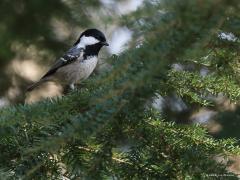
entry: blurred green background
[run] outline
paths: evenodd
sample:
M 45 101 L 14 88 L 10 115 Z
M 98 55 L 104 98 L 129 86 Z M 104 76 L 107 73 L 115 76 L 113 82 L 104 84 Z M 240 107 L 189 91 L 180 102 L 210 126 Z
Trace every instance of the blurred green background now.
M 27 86 L 38 80 L 41 76 L 57 58 L 61 56 L 75 41 L 81 32 L 88 28 L 97 28 L 103 31 L 110 43 L 110 47 L 100 52 L 100 62 L 96 72 L 101 68 L 105 58 L 115 54 L 119 54 L 126 48 L 134 35 L 134 30 L 127 27 L 123 17 L 135 11 L 140 7 L 146 5 L 143 0 L 53 0 L 49 1 L 45 0 L 38 1 L 20 0 L 15 0 L 11 1 L 5 0 L 0 1 L 0 103 L 0 107 L 21 103 L 25 102 L 27 96 L 25 92 Z M 159 97 L 154 101 L 153 106 L 161 111 L 164 110 L 165 114 L 178 122 L 193 122 L 208 123 L 211 119 L 215 119 L 217 112 L 222 111 L 223 117 L 221 113 L 218 119 L 218 125 L 210 125 L 210 132 L 219 133 L 215 137 L 240 137 L 238 130 L 231 131 L 234 127 L 238 127 L 226 120 L 230 118 L 238 117 L 238 109 L 236 112 L 232 111 L 234 105 L 226 99 L 222 97 L 216 99 L 217 109 L 210 109 L 200 108 L 186 104 L 180 97 L 174 95 L 171 97 Z M 59 95 L 59 92 L 50 93 L 47 89 L 41 89 L 35 93 L 34 101 L 40 99 L 45 96 L 44 93 L 51 96 Z M 184 67 L 174 63 L 173 68 L 178 69 Z M 208 69 L 200 69 L 201 74 L 207 73 Z M 216 130 L 219 125 L 221 125 L 221 131 Z M 53 88 L 56 91 L 60 89 Z M 239 122 L 234 121 L 235 124 Z
M 123 22 L 123 16 L 135 11 L 139 7 L 144 6 L 144 0 L 53 0 L 49 1 L 45 0 L 37 0 L 33 1 L 27 0 L 2 0 L 0 3 L 0 107 L 3 107 L 20 103 L 24 103 L 26 98 L 26 87 L 40 78 L 43 73 L 47 71 L 48 67 L 70 47 L 78 37 L 81 32 L 88 28 L 98 28 L 104 32 L 110 44 L 109 48 L 103 50 L 100 55 L 100 62 L 97 71 L 100 71 L 105 58 L 120 53 L 128 47 L 134 34 L 134 30 L 127 27 Z M 210 132 L 217 138 L 233 137 L 239 139 L 240 135 L 239 128 L 240 113 L 239 106 L 231 102 L 223 96 L 219 96 L 214 100 L 216 107 L 212 108 L 208 108 L 196 107 L 186 103 L 183 99 L 174 95 L 170 97 L 162 97 L 160 95 L 155 100 L 153 104 L 155 108 L 165 112 L 166 116 L 172 117 L 173 120 L 183 123 L 192 123 L 199 122 L 207 126 Z M 43 88 L 42 92 L 39 91 L 35 93 L 36 99 L 44 94 L 50 93 Z M 208 68 L 199 70 L 201 75 L 208 74 Z M 172 68 L 179 69 L 184 67 L 178 64 L 174 64 Z M 190 64 L 188 69 L 192 68 Z

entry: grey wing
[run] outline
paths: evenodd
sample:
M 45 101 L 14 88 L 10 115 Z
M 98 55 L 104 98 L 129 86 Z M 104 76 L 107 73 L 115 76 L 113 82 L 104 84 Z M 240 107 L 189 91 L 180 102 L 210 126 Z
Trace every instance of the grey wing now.
M 66 54 L 56 61 L 50 69 L 41 79 L 43 79 L 44 78 L 52 75 L 60 68 L 74 62 L 81 56 L 83 56 L 83 49 L 79 49 L 75 47 L 74 47 L 70 49 Z

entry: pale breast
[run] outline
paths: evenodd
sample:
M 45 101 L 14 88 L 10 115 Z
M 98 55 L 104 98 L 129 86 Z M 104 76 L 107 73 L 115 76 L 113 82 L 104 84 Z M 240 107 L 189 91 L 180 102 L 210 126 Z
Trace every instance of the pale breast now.
M 89 57 L 89 58 L 85 60 L 78 60 L 74 62 L 59 69 L 57 73 L 62 77 L 59 79 L 64 79 L 66 82 L 70 84 L 73 83 L 87 79 L 91 74 L 95 68 L 98 60 L 96 56 Z

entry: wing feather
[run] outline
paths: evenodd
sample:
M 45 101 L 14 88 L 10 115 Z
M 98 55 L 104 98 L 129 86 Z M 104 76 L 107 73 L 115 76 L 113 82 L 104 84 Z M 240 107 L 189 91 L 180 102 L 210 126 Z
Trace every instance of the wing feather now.
M 83 49 L 78 49 L 80 48 L 73 47 L 73 48 L 69 50 L 66 54 L 57 60 L 50 69 L 41 79 L 43 79 L 54 74 L 58 69 L 69 64 L 74 62 L 81 56 L 83 56 Z

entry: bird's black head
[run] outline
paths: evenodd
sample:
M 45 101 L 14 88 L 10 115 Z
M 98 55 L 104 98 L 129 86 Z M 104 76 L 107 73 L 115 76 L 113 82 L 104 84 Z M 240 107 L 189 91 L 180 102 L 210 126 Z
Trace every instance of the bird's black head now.
M 94 37 L 95 38 L 101 42 L 106 42 L 106 39 L 104 34 L 100 31 L 96 29 L 87 29 L 87 30 L 83 32 L 80 36 L 80 38 L 84 36 L 89 37 Z
M 87 56 L 91 56 L 98 55 L 98 54 L 100 50 L 103 46 L 108 46 L 108 44 L 106 40 L 105 35 L 100 31 L 96 29 L 88 29 L 82 33 L 77 41 L 74 45 L 75 46 L 85 49 L 85 51 L 84 55 Z

